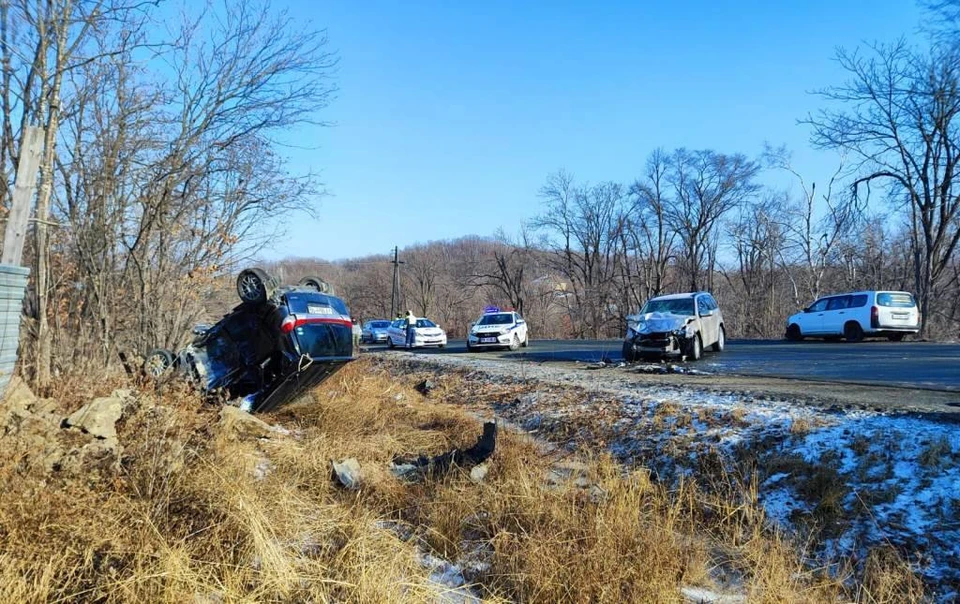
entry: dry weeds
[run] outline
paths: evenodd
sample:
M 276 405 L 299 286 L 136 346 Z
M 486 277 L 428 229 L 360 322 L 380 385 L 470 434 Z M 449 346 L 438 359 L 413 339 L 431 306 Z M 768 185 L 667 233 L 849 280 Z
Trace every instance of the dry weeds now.
M 298 602 L 432 602 L 447 588 L 434 582 L 421 562 L 423 552 L 461 563 L 474 592 L 489 601 L 560 602 L 677 602 L 683 585 L 715 587 L 719 577 L 735 577 L 734 584 L 754 602 L 812 602 L 850 599 L 866 602 L 917 601 L 922 595 L 921 585 L 893 551 L 875 555 L 859 582 L 846 572 L 811 572 L 797 545 L 768 530 L 753 481 L 731 476 L 727 487 L 709 492 L 690 483 L 669 489 L 652 481 L 643 469 L 625 469 L 598 451 L 581 460 L 582 471 L 557 485 L 544 479 L 564 453 L 547 451 L 526 436 L 503 429 L 486 478 L 477 485 L 462 470 L 418 484 L 401 483 L 386 470 L 393 456 L 436 452 L 471 444 L 480 431 L 480 420 L 446 401 L 461 387 L 455 377 L 443 378 L 427 398 L 412 389 L 421 376 L 396 377 L 367 361 L 355 362 L 300 402 L 263 419 L 289 428 L 293 434 L 258 440 L 230 439 L 217 428 L 217 408 L 174 384 L 142 395 L 117 427 L 122 448 L 119 463 L 98 480 L 43 472 L 17 463 L 15 438 L 0 438 L 0 602 Z M 330 479 L 330 460 L 355 456 L 364 471 L 359 491 L 340 490 Z M 71 385 L 76 391 L 98 393 L 96 386 Z M 78 403 L 71 397 L 63 412 Z

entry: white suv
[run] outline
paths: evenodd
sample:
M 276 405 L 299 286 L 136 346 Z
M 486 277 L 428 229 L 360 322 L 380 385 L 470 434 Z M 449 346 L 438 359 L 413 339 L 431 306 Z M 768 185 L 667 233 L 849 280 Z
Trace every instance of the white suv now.
M 490 309 L 471 325 L 467 340 L 467 349 L 472 350 L 486 348 L 507 347 L 513 350 L 528 346 L 528 331 L 526 322 L 519 314 L 513 311 L 501 311 L 497 309 Z
M 693 292 L 650 298 L 638 314 L 627 316 L 628 329 L 623 346 L 623 358 L 630 363 L 645 357 L 656 357 L 679 355 L 691 360 L 699 360 L 705 348 L 709 346 L 713 351 L 720 352 L 725 348 L 725 331 L 722 314 L 715 299 L 708 292 Z
M 841 337 L 850 342 L 860 341 L 866 336 L 885 336 L 892 341 L 901 341 L 905 335 L 918 333 L 920 326 L 920 314 L 912 293 L 897 291 L 862 291 L 822 297 L 801 312 L 788 317 L 785 338 L 796 341 L 808 336 L 823 337 L 827 339 L 837 339 Z

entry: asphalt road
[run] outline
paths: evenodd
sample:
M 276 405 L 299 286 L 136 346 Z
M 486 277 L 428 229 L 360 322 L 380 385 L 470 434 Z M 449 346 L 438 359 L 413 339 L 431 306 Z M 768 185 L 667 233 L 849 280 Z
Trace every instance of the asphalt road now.
M 920 342 L 894 342 L 869 340 L 857 343 L 812 341 L 794 342 L 771 340 L 731 340 L 722 354 L 707 352 L 695 366 L 705 371 L 735 375 L 746 375 L 854 383 L 960 392 L 960 344 L 943 344 Z M 538 362 L 561 361 L 595 362 L 605 360 L 616 362 L 621 360 L 622 340 L 546 340 L 532 341 L 529 347 L 516 352 L 493 350 L 467 353 L 464 340 L 451 340 L 445 350 L 428 349 L 418 350 L 416 354 L 457 354 L 508 359 L 525 359 Z

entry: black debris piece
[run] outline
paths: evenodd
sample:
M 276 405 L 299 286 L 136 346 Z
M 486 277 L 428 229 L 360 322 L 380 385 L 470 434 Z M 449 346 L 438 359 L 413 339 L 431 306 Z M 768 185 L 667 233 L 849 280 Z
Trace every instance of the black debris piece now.
M 416 479 L 424 477 L 439 477 L 455 466 L 468 469 L 483 462 L 494 453 L 496 442 L 497 426 L 495 422 L 486 422 L 483 427 L 483 432 L 474 445 L 465 450 L 454 449 L 448 452 L 432 457 L 422 456 L 412 459 L 395 458 L 391 466 L 391 470 L 396 476 L 406 479 Z
M 418 392 L 424 396 L 427 396 L 436 386 L 434 382 L 428 379 L 422 381 L 415 386 L 415 388 Z

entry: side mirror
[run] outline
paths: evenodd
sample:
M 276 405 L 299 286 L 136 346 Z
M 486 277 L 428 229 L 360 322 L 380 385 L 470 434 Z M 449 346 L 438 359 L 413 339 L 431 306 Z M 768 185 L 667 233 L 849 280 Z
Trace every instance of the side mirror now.
M 701 318 L 702 317 L 708 317 L 713 316 L 714 312 L 711 310 L 707 310 L 705 311 L 700 313 Z
M 519 319 L 518 321 L 517 319 L 517 324 L 525 324 L 525 321 L 523 319 Z
M 476 324 L 475 322 L 471 322 L 470 324 L 469 322 L 469 328 L 473 328 Z
M 812 312 L 811 307 L 807 307 L 803 309 L 804 314 L 805 313 L 809 313 Z

